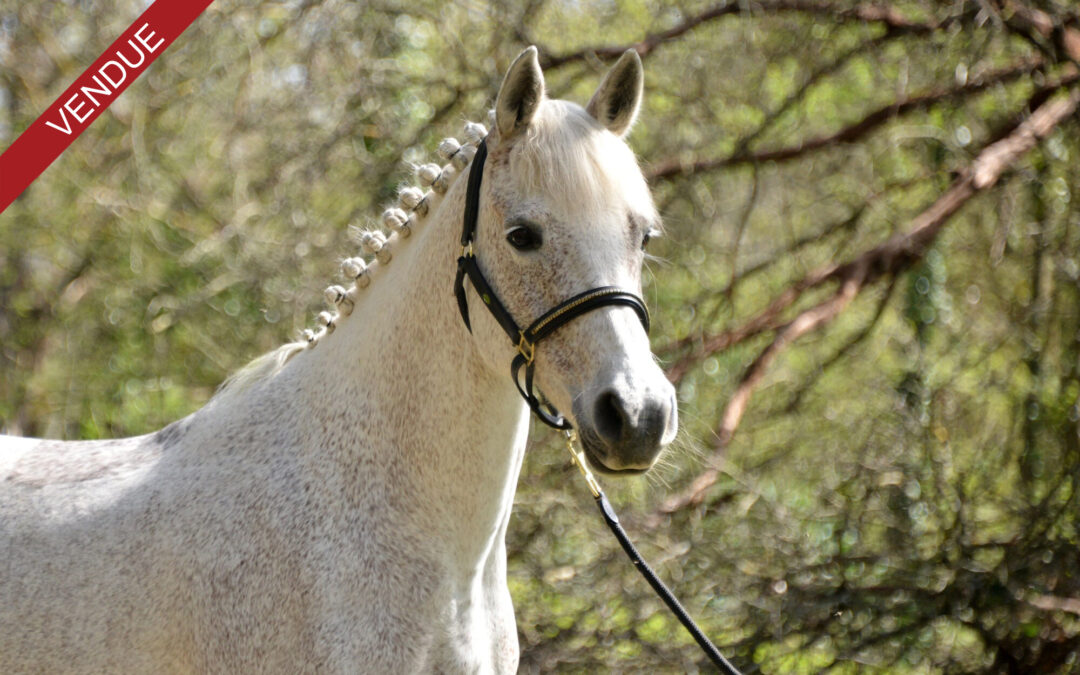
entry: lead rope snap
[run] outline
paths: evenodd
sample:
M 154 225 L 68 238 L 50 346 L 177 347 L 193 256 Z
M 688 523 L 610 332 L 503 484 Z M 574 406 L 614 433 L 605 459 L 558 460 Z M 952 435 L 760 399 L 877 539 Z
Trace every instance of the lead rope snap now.
M 694 622 L 678 600 L 643 559 L 622 527 L 614 510 L 588 466 L 582 450 L 578 449 L 575 445 L 577 438 L 576 432 L 572 428 L 565 430 L 567 449 L 581 472 L 607 524 L 634 565 L 695 640 L 716 667 L 723 673 L 730 675 L 740 675 L 739 671 L 723 656 L 715 645 Z
M 572 428 L 565 431 L 567 448 L 574 462 L 578 467 L 586 482 L 594 498 L 600 498 L 602 491 L 598 482 L 587 465 L 582 452 L 576 448 L 574 444 L 577 439 L 576 433 Z

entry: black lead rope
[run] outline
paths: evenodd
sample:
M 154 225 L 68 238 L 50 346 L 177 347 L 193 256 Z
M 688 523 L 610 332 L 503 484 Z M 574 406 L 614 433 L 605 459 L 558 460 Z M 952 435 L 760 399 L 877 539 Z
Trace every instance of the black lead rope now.
M 716 646 L 703 632 L 689 615 L 679 601 L 642 558 L 622 527 L 606 495 L 601 491 L 595 501 L 607 524 L 636 568 L 674 614 L 714 664 L 724 673 L 731 675 L 739 675 L 739 671 L 724 657 Z
M 725 658 L 716 646 L 704 633 L 670 590 L 644 560 L 623 529 L 616 513 L 597 481 L 587 466 L 586 461 L 581 452 L 573 445 L 577 437 L 572 430 L 566 432 L 567 448 L 586 481 L 605 522 L 614 535 L 633 564 L 657 594 L 674 614 L 720 672 L 730 675 L 740 675 L 739 671 Z
M 477 264 L 473 243 L 478 217 L 480 188 L 487 151 L 486 142 L 481 142 L 473 159 L 468 180 L 460 254 L 455 282 L 455 293 L 460 313 L 467 328 L 471 330 L 464 280 L 468 278 L 490 312 L 512 341 L 518 352 L 511 363 L 511 376 L 521 395 L 538 418 L 546 424 L 566 432 L 568 449 L 585 478 L 605 521 L 634 565 L 720 671 L 729 675 L 739 675 L 739 671 L 731 665 L 691 618 L 677 599 L 642 558 L 623 529 L 613 508 L 586 464 L 586 460 L 574 446 L 575 434 L 569 422 L 556 410 L 537 396 L 533 390 L 535 348 L 537 343 L 576 317 L 604 306 L 624 306 L 634 309 L 648 333 L 650 320 L 646 305 L 636 294 L 614 287 L 598 287 L 573 296 L 552 308 L 523 330 L 498 298 Z M 525 382 L 523 386 L 518 375 L 524 367 Z

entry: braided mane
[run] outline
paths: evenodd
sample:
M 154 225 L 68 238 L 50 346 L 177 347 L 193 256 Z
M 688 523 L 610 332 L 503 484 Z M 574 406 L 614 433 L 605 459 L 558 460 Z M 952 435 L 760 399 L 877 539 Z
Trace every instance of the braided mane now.
M 279 372 L 292 357 L 305 350 L 315 348 L 321 340 L 334 331 L 338 323 L 348 318 L 380 268 L 391 263 L 393 250 L 404 243 L 432 210 L 436 200 L 444 194 L 475 155 L 477 146 L 487 134 L 485 125 L 467 121 L 463 131 L 463 143 L 452 137 L 442 139 L 437 148 L 437 154 L 444 164 L 426 163 L 415 168 L 415 176 L 420 186 L 405 185 L 398 190 L 398 204 L 382 212 L 381 221 L 385 229 L 362 229 L 349 225 L 350 235 L 359 244 L 360 254 L 343 259 L 340 269 L 345 285 L 335 284 L 324 289 L 324 298 L 330 307 L 316 316 L 317 328 L 303 330 L 299 339 L 285 344 L 255 359 L 227 378 L 215 396 L 242 391 L 255 382 L 272 377 Z

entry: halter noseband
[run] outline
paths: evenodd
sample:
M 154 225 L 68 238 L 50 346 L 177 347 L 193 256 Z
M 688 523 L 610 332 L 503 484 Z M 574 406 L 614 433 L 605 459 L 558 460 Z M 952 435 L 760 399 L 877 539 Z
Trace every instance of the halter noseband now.
M 511 363 L 511 376 L 519 392 L 531 409 L 545 424 L 558 429 L 569 429 L 572 425 L 551 405 L 540 400 L 533 389 L 535 347 L 537 343 L 573 319 L 586 313 L 607 305 L 619 305 L 633 308 L 648 333 L 650 324 L 648 311 L 642 299 L 637 295 L 613 286 L 598 287 L 573 296 L 547 311 L 522 331 L 499 299 L 479 268 L 473 249 L 473 241 L 477 224 L 481 180 L 487 153 L 486 141 L 482 141 L 477 147 L 468 178 L 463 230 L 461 239 L 462 253 L 458 259 L 455 292 L 460 312 L 466 327 L 471 330 L 464 280 L 466 275 L 490 312 L 515 345 L 518 352 Z M 524 387 L 518 375 L 524 366 L 525 372 Z

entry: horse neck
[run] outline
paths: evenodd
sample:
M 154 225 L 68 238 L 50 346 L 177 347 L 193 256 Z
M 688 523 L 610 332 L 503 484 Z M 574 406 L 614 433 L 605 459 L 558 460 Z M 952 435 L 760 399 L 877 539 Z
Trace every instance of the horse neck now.
M 458 180 L 409 238 L 392 242 L 392 262 L 378 269 L 350 317 L 340 320 L 335 332 L 295 357 L 278 376 L 282 386 L 303 394 L 315 437 L 323 438 L 326 446 L 310 448 L 318 461 L 355 477 L 358 464 L 366 467 L 361 484 L 341 487 L 376 495 L 383 491 L 388 503 L 412 504 L 424 513 L 398 516 L 438 520 L 437 527 L 467 560 L 501 542 L 513 497 L 527 433 L 528 414 L 507 373 L 495 373 L 484 364 L 468 330 L 464 327 L 454 299 L 453 286 L 466 180 Z M 351 442 L 337 442 L 344 433 Z

